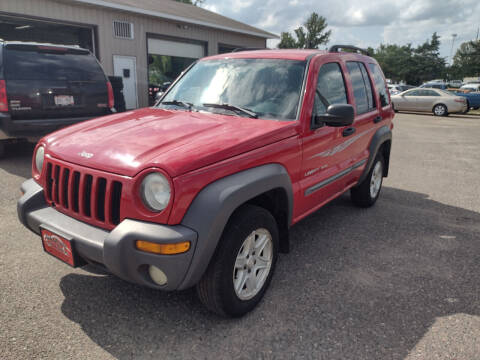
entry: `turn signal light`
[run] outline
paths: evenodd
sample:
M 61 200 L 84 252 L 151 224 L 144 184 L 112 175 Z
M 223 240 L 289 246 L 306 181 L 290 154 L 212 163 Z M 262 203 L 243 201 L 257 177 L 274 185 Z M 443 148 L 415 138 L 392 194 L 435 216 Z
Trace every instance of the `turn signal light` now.
M 146 241 L 136 240 L 136 248 L 141 251 L 157 254 L 168 255 L 178 254 L 187 252 L 190 248 L 190 242 L 184 242 L 169 244 L 162 244 Z

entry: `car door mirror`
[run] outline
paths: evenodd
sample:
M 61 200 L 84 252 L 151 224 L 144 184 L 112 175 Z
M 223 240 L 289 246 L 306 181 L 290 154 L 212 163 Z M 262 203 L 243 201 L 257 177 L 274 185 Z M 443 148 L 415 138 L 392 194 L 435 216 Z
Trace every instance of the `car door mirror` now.
M 316 127 L 319 127 L 323 125 L 334 127 L 340 127 L 347 126 L 352 124 L 354 120 L 354 109 L 352 105 L 348 104 L 335 104 L 329 106 L 325 114 L 315 116 L 314 121 Z

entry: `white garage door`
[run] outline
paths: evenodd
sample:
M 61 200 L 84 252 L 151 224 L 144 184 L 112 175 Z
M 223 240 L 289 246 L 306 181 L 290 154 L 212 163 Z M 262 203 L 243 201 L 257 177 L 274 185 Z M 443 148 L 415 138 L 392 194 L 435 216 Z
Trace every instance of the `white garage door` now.
M 203 45 L 197 44 L 178 42 L 168 40 L 148 38 L 148 54 L 172 56 L 187 58 L 200 58 L 205 56 L 205 48 Z

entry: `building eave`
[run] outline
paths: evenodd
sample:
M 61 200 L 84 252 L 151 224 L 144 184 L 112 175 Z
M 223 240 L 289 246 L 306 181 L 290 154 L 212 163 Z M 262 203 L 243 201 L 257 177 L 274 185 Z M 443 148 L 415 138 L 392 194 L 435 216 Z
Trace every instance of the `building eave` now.
M 271 33 L 265 32 L 264 33 L 235 28 L 209 22 L 199 20 L 156 11 L 149 10 L 126 5 L 114 3 L 103 0 L 72 0 L 79 3 L 99 6 L 117 10 L 125 11 L 143 15 L 151 16 L 171 20 L 217 29 L 229 31 L 231 32 L 249 35 L 267 39 L 271 39 L 280 38 L 276 35 Z

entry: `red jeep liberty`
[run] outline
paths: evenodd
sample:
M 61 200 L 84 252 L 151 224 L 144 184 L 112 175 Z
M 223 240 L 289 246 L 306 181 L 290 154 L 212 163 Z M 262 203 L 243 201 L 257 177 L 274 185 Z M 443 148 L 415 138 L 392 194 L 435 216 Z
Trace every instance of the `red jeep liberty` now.
M 289 252 L 289 227 L 349 189 L 354 203 L 364 207 L 372 206 L 379 196 L 383 178 L 388 174 L 394 114 L 383 74 L 377 62 L 362 50 L 351 46 L 335 45 L 329 51 L 307 50 L 275 50 L 245 51 L 208 57 L 197 61 L 176 80 L 154 107 L 112 115 L 74 125 L 44 137 L 36 147 L 32 164 L 33 177 L 22 185 L 23 195 L 18 203 L 18 217 L 24 225 L 41 236 L 45 251 L 72 266 L 94 263 L 127 281 L 162 290 L 185 289 L 195 285 L 200 299 L 212 311 L 227 316 L 240 316 L 253 309 L 263 296 L 271 280 L 279 251 Z M 357 52 L 341 52 L 346 48 Z

